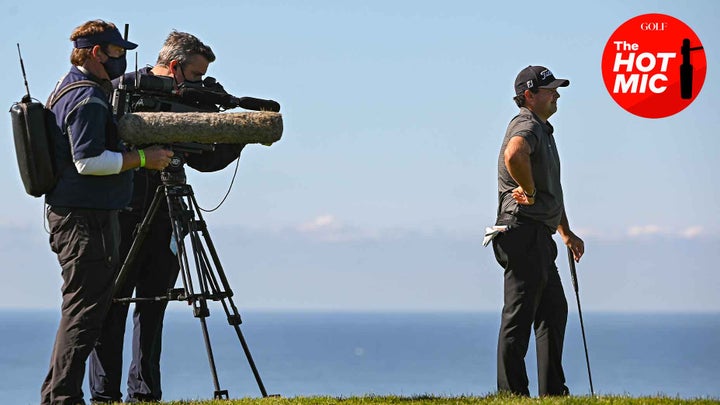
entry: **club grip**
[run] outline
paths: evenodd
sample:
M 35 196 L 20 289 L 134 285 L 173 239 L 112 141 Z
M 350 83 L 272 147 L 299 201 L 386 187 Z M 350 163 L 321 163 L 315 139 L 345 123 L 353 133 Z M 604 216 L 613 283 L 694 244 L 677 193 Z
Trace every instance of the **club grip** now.
M 572 284 L 574 289 L 576 293 L 580 290 L 578 285 L 576 269 L 573 252 L 572 251 L 569 246 L 568 248 L 567 246 L 567 252 L 570 271 Z

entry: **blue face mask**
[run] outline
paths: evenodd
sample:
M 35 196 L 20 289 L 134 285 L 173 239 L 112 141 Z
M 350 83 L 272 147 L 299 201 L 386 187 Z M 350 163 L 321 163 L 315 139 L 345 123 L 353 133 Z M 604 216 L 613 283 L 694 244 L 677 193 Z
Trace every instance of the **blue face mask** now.
M 124 74 L 127 66 L 126 56 L 124 54 L 119 57 L 110 57 L 108 54 L 108 59 L 106 62 L 102 63 L 108 75 L 111 80 L 118 78 Z

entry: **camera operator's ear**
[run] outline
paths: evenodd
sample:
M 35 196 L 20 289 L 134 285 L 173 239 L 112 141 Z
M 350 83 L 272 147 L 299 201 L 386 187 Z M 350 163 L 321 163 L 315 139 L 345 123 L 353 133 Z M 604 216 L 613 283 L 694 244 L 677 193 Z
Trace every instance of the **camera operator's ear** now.
M 102 47 L 99 45 L 94 45 L 90 50 L 90 55 L 94 58 L 99 62 L 102 63 L 102 59 L 99 55 L 99 51 L 100 53 L 102 51 Z
M 179 83 L 180 81 L 178 77 L 179 63 L 177 60 L 173 60 L 169 62 L 168 67 L 169 72 L 172 74 L 174 79 Z M 184 81 L 184 76 L 183 79 Z

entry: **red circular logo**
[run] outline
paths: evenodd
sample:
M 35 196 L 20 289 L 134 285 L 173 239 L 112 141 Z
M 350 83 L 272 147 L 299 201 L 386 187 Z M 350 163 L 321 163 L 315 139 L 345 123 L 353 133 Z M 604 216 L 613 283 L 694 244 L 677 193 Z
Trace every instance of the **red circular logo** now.
M 689 26 L 674 17 L 662 14 L 645 14 L 630 19 L 617 28 L 610 37 L 605 47 L 602 58 L 602 72 L 605 85 L 612 98 L 623 108 L 631 113 L 644 118 L 662 118 L 678 113 L 692 103 L 699 93 L 705 80 L 707 68 L 705 52 L 699 39 Z

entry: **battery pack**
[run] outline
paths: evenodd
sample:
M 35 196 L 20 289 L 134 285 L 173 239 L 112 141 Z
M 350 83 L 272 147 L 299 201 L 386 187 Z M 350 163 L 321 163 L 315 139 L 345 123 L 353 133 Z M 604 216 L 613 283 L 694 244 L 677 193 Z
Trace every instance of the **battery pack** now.
M 46 128 L 46 118 L 47 111 L 41 102 L 20 102 L 13 104 L 10 110 L 16 155 L 21 178 L 27 193 L 35 197 L 39 197 L 52 190 L 56 181 L 53 168 L 52 149 Z

